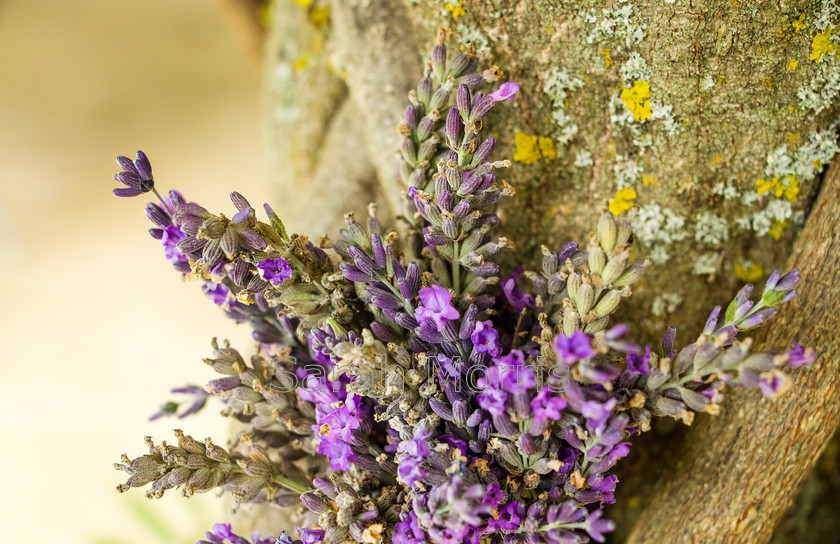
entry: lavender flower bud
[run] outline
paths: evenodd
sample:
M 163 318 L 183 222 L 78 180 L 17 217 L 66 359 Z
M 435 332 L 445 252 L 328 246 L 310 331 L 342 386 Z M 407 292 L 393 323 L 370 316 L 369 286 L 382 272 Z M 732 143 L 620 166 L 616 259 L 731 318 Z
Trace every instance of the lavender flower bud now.
M 440 110 L 448 104 L 451 92 L 443 87 L 439 87 L 432 96 L 430 104 L 431 109 L 436 110 Z
M 480 423 L 476 437 L 478 442 L 482 443 L 486 443 L 490 439 L 491 431 L 491 427 L 490 420 L 485 419 Z
M 465 312 L 463 316 L 459 333 L 459 338 L 466 339 L 470 337 L 475 329 L 477 321 L 478 309 L 475 304 L 471 304 Z
M 372 251 L 376 265 L 379 267 L 384 268 L 387 264 L 386 253 L 380 237 L 378 234 L 371 234 L 371 241 Z
M 376 272 L 377 265 L 371 257 L 363 250 L 359 246 L 351 245 L 348 250 L 356 265 L 362 272 L 372 277 Z
M 525 433 L 520 436 L 518 443 L 520 450 L 526 455 L 530 455 L 536 452 L 536 444 L 533 436 L 529 433 Z
M 460 51 L 452 60 L 449 68 L 448 75 L 456 79 L 462 76 L 467 71 L 471 64 L 470 59 L 467 55 Z
M 742 330 L 748 330 L 762 325 L 775 315 L 777 311 L 776 308 L 766 308 L 746 318 L 739 324 L 738 328 Z
M 721 309 L 720 305 L 713 308 L 713 309 L 708 318 L 703 330 L 703 334 L 710 335 L 714 332 L 717 326 L 717 322 Z
M 456 104 L 458 110 L 465 119 L 468 116 L 471 108 L 471 95 L 469 90 L 466 85 L 462 84 L 457 88 L 456 99 Z
M 424 77 L 419 81 L 417 91 L 417 97 L 423 104 L 428 105 L 430 102 L 433 90 L 433 83 L 430 77 Z
M 418 114 L 416 106 L 409 106 L 406 110 L 404 116 L 404 122 L 409 128 L 413 130 L 417 128 L 418 124 Z
M 669 326 L 665 333 L 661 344 L 664 356 L 670 358 L 673 351 L 674 344 L 676 332 L 676 328 L 672 326 Z
M 488 160 L 494 149 L 496 141 L 495 138 L 490 137 L 481 144 L 476 151 L 471 163 L 472 166 L 476 166 Z
M 447 114 L 445 125 L 445 132 L 448 145 L 453 148 L 457 148 L 460 144 L 462 125 L 461 119 L 457 109 L 452 107 Z
M 402 156 L 404 160 L 408 163 L 413 165 L 417 160 L 417 156 L 416 147 L 414 143 L 411 139 L 404 139 L 402 143 L 401 150 Z
M 454 421 L 453 415 L 453 411 L 441 401 L 435 398 L 429 398 L 429 404 L 430 408 L 439 416 L 443 419 L 450 422 Z
M 417 136 L 418 140 L 422 142 L 426 140 L 434 133 L 435 125 L 435 119 L 427 115 L 420 122 L 417 129 Z
M 612 251 L 616 244 L 617 236 L 617 225 L 612 213 L 607 212 L 602 215 L 598 222 L 597 233 L 599 243 L 603 251 L 608 254 Z
M 632 285 L 640 280 L 644 273 L 645 267 L 642 263 L 635 263 L 624 270 L 619 277 L 612 282 L 614 286 L 623 287 Z
M 431 57 L 431 62 L 432 68 L 435 74 L 440 81 L 445 80 L 446 72 L 446 45 L 438 44 L 433 49 Z
M 475 122 L 484 118 L 495 105 L 495 101 L 491 96 L 486 96 L 479 99 L 475 98 L 474 106 L 469 117 L 469 121 Z
M 386 309 L 396 310 L 401 308 L 402 304 L 398 297 L 390 292 L 368 285 L 365 289 L 366 294 L 376 306 L 383 310 Z
M 465 426 L 467 419 L 467 415 L 466 406 L 463 401 L 457 399 L 452 405 L 452 410 L 451 410 L 453 421 L 461 427 Z
M 148 203 L 146 209 L 146 215 L 154 224 L 162 228 L 169 227 L 172 223 L 171 219 L 167 213 L 159 206 L 153 203 Z

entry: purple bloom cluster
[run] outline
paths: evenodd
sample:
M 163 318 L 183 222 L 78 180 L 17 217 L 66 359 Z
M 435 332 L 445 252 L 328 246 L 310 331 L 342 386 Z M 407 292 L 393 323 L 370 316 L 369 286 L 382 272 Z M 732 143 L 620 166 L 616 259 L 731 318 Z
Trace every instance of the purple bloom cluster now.
M 123 488 L 152 485 L 152 496 L 180 485 L 186 494 L 219 488 L 232 491 L 238 502 L 267 502 L 281 507 L 301 503 L 307 511 L 296 520 L 299 538 L 245 539 L 218 523 L 200 544 L 426 543 L 559 544 L 602 541 L 615 525 L 603 517 L 603 506 L 615 502 L 615 465 L 631 451 L 627 436 L 647 431 L 654 417 L 672 417 L 690 424 L 696 412 L 717 413 L 726 385 L 756 389 L 773 398 L 791 386 L 785 369 L 805 366 L 816 360 L 815 350 L 796 344 L 786 351 L 754 353 L 739 334 L 767 323 L 796 294 L 799 272 L 772 273 L 759 299 L 751 301 L 752 285 L 743 288 L 725 310 L 716 306 L 696 341 L 678 346 L 675 327 L 666 330 L 660 346 L 638 346 L 625 337 L 629 328 L 609 322 L 648 264 L 631 259 L 632 226 L 627 216 L 602 215 L 585 248 L 572 241 L 556 249 L 542 247 L 542 262 L 501 271 L 496 257 L 513 243 L 496 234 L 498 202 L 514 190 L 495 173 L 510 162 L 491 160 L 496 140 L 480 136 L 485 118 L 498 103 L 515 98 L 520 85 L 509 81 L 492 90 L 482 88 L 498 79 L 498 70 L 477 71 L 478 60 L 469 46 L 449 60 L 442 33 L 398 130 L 402 137 L 399 179 L 404 188 L 401 234 L 383 224 L 372 204 L 364 221 L 349 214 L 339 240 L 317 247 L 305 237 L 288 233 L 275 211 L 266 204 L 264 222 L 241 194 L 232 192 L 233 217 L 212 213 L 173 190 L 162 198 L 155 190 L 148 158 L 140 152 L 135 161 L 120 156 L 119 197 L 152 192 L 160 200 L 145 209 L 168 261 L 187 278 L 200 281 L 203 292 L 232 319 L 249 324 L 260 347 L 250 362 L 235 350 L 214 342 L 214 357 L 204 361 L 222 376 L 204 386 L 172 390 L 190 396 L 186 403 L 167 402 L 152 418 L 200 411 L 210 394 L 222 398 L 225 414 L 249 426 L 228 450 L 178 434 L 180 447 L 150 446 L 150 454 L 119 465 L 131 475 Z

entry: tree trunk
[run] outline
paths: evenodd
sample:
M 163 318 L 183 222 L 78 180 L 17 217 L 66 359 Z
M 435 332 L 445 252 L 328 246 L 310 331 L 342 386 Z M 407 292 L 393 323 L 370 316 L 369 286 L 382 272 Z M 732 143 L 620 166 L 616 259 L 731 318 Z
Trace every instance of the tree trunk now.
M 796 389 L 774 404 L 733 390 L 722 417 L 700 421 L 685 439 L 685 458 L 667 485 L 644 488 L 640 502 L 649 505 L 633 535 L 633 542 L 673 542 L 684 533 L 695 542 L 714 542 L 738 528 L 737 542 L 764 542 L 836 425 L 836 340 L 832 337 L 840 294 L 833 281 L 838 276 L 836 175 L 826 182 L 813 214 L 806 213 L 820 189 L 821 169 L 837 152 L 836 86 L 840 87 L 840 52 L 812 58 L 812 40 L 839 14 L 832 0 L 742 1 L 476 1 L 429 2 L 392 0 L 276 1 L 266 52 L 267 119 L 273 180 L 280 196 L 277 207 L 289 229 L 317 238 L 343 225 L 342 214 L 376 201 L 384 219 L 399 211 L 400 186 L 395 180 L 398 123 L 440 26 L 454 30 L 450 43 L 471 42 L 487 65 L 495 64 L 523 88 L 515 101 L 493 111 L 489 129 L 498 138 L 497 156 L 515 160 L 508 177 L 518 194 L 502 209 L 503 232 L 518 244 L 509 262 L 534 263 L 541 243 L 555 247 L 572 238 L 584 243 L 601 206 L 637 204 L 636 254 L 654 261 L 621 318 L 631 324 L 639 337 L 654 340 L 670 323 L 680 326 L 679 339 L 693 338 L 712 306 L 726 302 L 743 281 L 759 281 L 774 268 L 783 268 L 798 236 L 792 264 L 807 270 L 798 306 L 784 309 L 771 327 L 767 347 L 782 348 L 794 337 L 825 352 L 814 370 L 797 373 Z
M 793 388 L 775 402 L 761 402 L 761 395 L 753 393 L 731 395 L 718 418 L 705 418 L 690 431 L 675 458 L 679 460 L 651 496 L 629 540 L 630 544 L 653 542 L 689 543 L 702 542 L 736 543 L 769 541 L 776 523 L 795 497 L 796 492 L 840 422 L 840 347 L 836 338 L 840 324 L 836 294 L 840 279 L 839 257 L 840 249 L 840 161 L 834 161 L 788 265 L 802 271 L 802 286 L 794 308 L 788 310 L 783 320 L 759 335 L 758 344 L 766 349 L 796 341 L 820 347 L 821 357 L 813 366 L 795 374 Z

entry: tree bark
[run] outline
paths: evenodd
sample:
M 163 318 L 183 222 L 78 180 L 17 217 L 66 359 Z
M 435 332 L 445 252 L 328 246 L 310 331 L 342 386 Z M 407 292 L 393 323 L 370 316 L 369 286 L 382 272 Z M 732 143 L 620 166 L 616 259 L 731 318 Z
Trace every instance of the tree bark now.
M 704 418 L 688 434 L 681 449 L 674 457 L 679 460 L 661 481 L 655 493 L 647 499 L 647 505 L 627 544 L 654 542 L 688 543 L 709 542 L 768 542 L 776 523 L 795 497 L 796 492 L 840 422 L 840 346 L 838 340 L 840 321 L 837 305 L 837 291 L 840 280 L 838 265 L 840 244 L 840 161 L 834 161 L 814 208 L 788 262 L 788 268 L 798 268 L 802 274 L 802 286 L 793 308 L 788 308 L 782 321 L 760 334 L 758 349 L 770 349 L 796 341 L 819 347 L 822 354 L 812 367 L 795 373 L 793 388 L 774 402 L 763 402 L 759 393 L 734 394 L 727 401 L 720 416 Z
M 815 144 L 836 145 L 837 100 L 833 97 L 818 111 L 799 102 L 800 90 L 816 83 L 827 65 L 808 58 L 826 0 L 785 2 L 720 0 L 537 1 L 467 0 L 444 2 L 346 0 L 308 3 L 276 0 L 266 55 L 267 121 L 271 170 L 287 228 L 317 238 L 342 226 L 344 211 L 362 212 L 367 202 L 376 201 L 386 221 L 399 211 L 400 185 L 395 181 L 398 122 L 440 27 L 453 28 L 450 46 L 469 40 L 487 65 L 496 64 L 523 88 L 514 102 L 496 107 L 488 128 L 497 138 L 496 156 L 515 159 L 507 178 L 519 193 L 502 208 L 503 233 L 518 244 L 508 263 L 534 263 L 542 243 L 554 247 L 572 238 L 584 243 L 601 207 L 626 186 L 637 193 L 632 202 L 648 213 L 637 218 L 636 255 L 657 259 L 619 318 L 630 323 L 638 337 L 654 340 L 671 323 L 680 327 L 679 338 L 693 338 L 712 306 L 726 302 L 750 272 L 757 279 L 784 265 L 796 240 L 793 264 L 806 270 L 797 306 L 783 309 L 771 327 L 764 347 L 781 349 L 795 338 L 824 352 L 814 370 L 797 372 L 796 388 L 774 404 L 734 390 L 720 418 L 699 421 L 684 440 L 686 458 L 664 488 L 641 477 L 641 503 L 646 505 L 632 542 L 673 542 L 685 535 L 694 542 L 719 542 L 728 533 L 739 542 L 764 542 L 837 424 L 835 310 L 839 301 L 836 226 L 837 166 L 820 190 L 820 168 L 797 170 L 798 194 L 756 193 L 762 180 L 778 177 L 782 155 L 800 166 L 810 164 Z M 637 122 L 629 113 L 621 92 L 642 82 L 650 88 L 651 117 Z M 791 214 L 767 227 L 768 208 L 788 205 Z M 822 196 L 809 217 L 807 213 L 819 191 Z M 829 69 L 840 77 L 840 62 Z M 635 447 L 645 449 L 643 436 Z

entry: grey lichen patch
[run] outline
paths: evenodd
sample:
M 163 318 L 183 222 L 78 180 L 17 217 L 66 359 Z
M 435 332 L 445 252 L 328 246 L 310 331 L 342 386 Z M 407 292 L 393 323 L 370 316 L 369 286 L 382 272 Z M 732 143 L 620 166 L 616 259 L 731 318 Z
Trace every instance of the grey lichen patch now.
M 668 261 L 670 257 L 668 250 L 671 245 L 686 239 L 689 235 L 685 218 L 676 214 L 672 209 L 662 208 L 656 202 L 642 205 L 633 221 L 633 232 L 639 242 L 648 250 L 653 261 L 660 264 Z
M 586 40 L 588 44 L 593 44 L 608 38 L 614 38 L 620 42 L 616 50 L 620 50 L 622 42 L 625 48 L 629 49 L 644 39 L 647 26 L 634 17 L 634 4 L 626 0 L 619 0 L 619 7 L 612 9 L 602 8 L 599 14 L 594 7 L 588 12 L 585 19 L 587 23 L 594 25 Z
M 583 80 L 570 75 L 566 70 L 555 68 L 545 77 L 545 82 L 542 90 L 551 101 L 553 109 L 550 117 L 559 129 L 559 134 L 556 139 L 561 144 L 567 144 L 578 131 L 578 127 L 575 123 L 573 117 L 568 114 L 570 93 L 582 88 L 585 84 Z
M 695 230 L 695 240 L 709 246 L 718 246 L 729 239 L 729 231 L 728 222 L 723 218 L 711 212 L 704 212 L 696 217 L 694 228 Z
M 651 308 L 651 313 L 657 317 L 661 317 L 667 314 L 672 314 L 677 310 L 684 300 L 684 298 L 680 293 L 674 292 L 665 292 L 654 298 Z
M 721 253 L 707 253 L 698 256 L 694 265 L 692 268 L 692 274 L 700 276 L 710 276 L 715 274 L 719 271 L 721 263 Z

